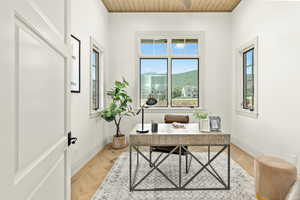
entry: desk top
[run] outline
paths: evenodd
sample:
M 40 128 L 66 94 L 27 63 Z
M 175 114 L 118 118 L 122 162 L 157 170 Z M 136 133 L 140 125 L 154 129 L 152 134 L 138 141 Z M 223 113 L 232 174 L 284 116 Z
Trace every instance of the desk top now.
M 139 133 L 135 131 L 142 128 L 142 124 L 137 124 L 134 128 L 130 133 L 130 135 L 182 135 L 189 135 L 210 134 L 208 135 L 216 134 L 220 135 L 221 134 L 226 134 L 221 131 L 222 132 L 200 132 L 199 129 L 199 124 L 197 123 L 192 123 L 184 124 L 185 127 L 183 128 L 174 128 L 172 124 L 168 124 L 162 123 L 158 124 L 158 132 L 156 133 L 152 133 L 151 130 L 151 124 L 144 124 L 144 129 L 146 129 L 150 131 L 147 133 Z
M 145 124 L 145 129 L 149 130 L 149 132 L 143 134 L 136 132 L 137 129 L 141 129 L 141 124 L 137 124 L 131 132 L 129 136 L 130 140 L 130 144 L 145 145 L 175 145 L 179 144 L 194 145 L 217 144 L 230 144 L 230 134 L 226 134 L 222 132 L 200 132 L 198 123 L 190 123 L 188 124 L 184 124 L 186 128 L 175 128 L 170 124 L 158 124 L 158 133 L 151 133 L 151 124 Z

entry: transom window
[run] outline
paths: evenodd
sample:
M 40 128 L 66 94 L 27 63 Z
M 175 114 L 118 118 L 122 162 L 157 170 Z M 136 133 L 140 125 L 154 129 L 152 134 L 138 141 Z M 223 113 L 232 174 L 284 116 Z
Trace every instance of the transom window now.
M 155 35 L 149 36 L 140 36 L 138 39 L 138 50 L 140 85 L 140 105 L 144 104 L 149 96 L 154 96 L 158 101 L 155 107 L 199 107 L 200 104 L 199 99 L 199 74 L 200 52 L 199 43 L 200 39 L 200 35 L 188 36 L 172 34 L 167 36 L 161 36 Z

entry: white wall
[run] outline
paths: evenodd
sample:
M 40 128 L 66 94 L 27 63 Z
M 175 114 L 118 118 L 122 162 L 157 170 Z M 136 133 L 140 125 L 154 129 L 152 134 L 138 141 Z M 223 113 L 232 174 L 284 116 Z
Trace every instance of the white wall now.
M 138 99 L 138 67 L 136 64 L 136 49 L 135 33 L 138 31 L 204 31 L 205 35 L 205 64 L 200 64 L 200 68 L 205 67 L 204 83 L 205 108 L 211 112 L 221 116 L 223 120 L 223 126 L 225 131 L 230 131 L 231 125 L 231 61 L 231 13 L 172 13 L 154 13 L 150 14 L 140 13 L 131 14 L 113 13 L 109 15 L 109 59 L 110 67 L 108 71 L 110 82 L 109 87 L 114 80 L 119 79 L 123 76 L 130 82 L 129 94 L 134 98 L 135 105 Z M 134 119 L 126 120 L 122 125 L 122 131 L 127 134 L 140 117 L 140 115 Z M 154 120 L 159 121 L 163 121 L 164 113 L 146 113 L 146 121 Z M 114 131 L 108 128 L 108 132 L 112 135 Z
M 108 143 L 106 135 L 104 130 L 103 121 L 96 119 L 91 119 L 89 116 L 89 111 L 90 79 L 89 75 L 90 59 L 90 36 L 92 36 L 98 43 L 104 47 L 105 61 L 104 67 L 107 69 L 108 65 L 106 57 L 107 53 L 108 13 L 100 0 L 72 0 L 71 5 L 71 33 L 81 40 L 81 90 L 80 94 L 72 93 L 71 102 L 71 124 L 72 134 L 78 138 L 76 145 L 72 145 L 72 172 L 73 174 L 79 169 L 96 153 L 107 143 Z M 104 69 L 105 73 L 106 69 Z
M 299 76 L 300 72 L 299 56 L 300 50 L 300 2 L 248 0 L 241 2 L 239 6 L 234 10 L 232 18 L 232 34 L 233 41 L 232 46 L 234 51 L 240 46 L 257 36 L 259 37 L 258 52 L 258 108 L 259 115 L 258 119 L 252 119 L 237 115 L 234 111 L 236 105 L 232 105 L 233 115 L 233 130 L 235 142 L 247 150 L 255 154 L 270 153 L 275 155 L 284 156 L 288 159 L 295 155 L 300 153 L 300 132 L 299 128 L 300 104 L 300 94 L 299 90 L 300 80 Z M 233 73 L 235 68 L 235 58 L 233 58 Z M 233 80 L 233 95 L 235 91 L 235 85 Z

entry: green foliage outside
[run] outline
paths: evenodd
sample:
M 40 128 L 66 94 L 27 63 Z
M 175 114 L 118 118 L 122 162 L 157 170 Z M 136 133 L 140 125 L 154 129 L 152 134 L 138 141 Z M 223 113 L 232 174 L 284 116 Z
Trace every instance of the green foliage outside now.
M 175 74 L 172 75 L 172 89 L 180 88 L 181 90 L 184 87 L 189 85 L 190 86 L 198 87 L 198 71 L 196 70 L 192 71 L 186 72 L 185 73 Z
M 178 87 L 174 88 L 173 87 L 172 94 L 172 98 L 175 98 L 183 96 L 182 95 L 182 88 Z

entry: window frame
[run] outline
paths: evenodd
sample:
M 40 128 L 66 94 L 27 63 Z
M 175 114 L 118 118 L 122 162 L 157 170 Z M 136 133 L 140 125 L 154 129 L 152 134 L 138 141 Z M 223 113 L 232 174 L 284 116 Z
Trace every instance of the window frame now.
M 258 37 L 257 37 L 252 40 L 246 43 L 239 48 L 237 49 L 236 68 L 236 112 L 237 114 L 252 118 L 258 118 Z M 245 108 L 244 105 L 245 104 L 244 99 L 244 86 L 245 82 L 244 77 L 244 71 L 245 67 L 244 58 L 245 53 L 246 53 L 253 49 L 254 56 L 253 57 L 253 87 L 254 91 L 253 96 L 253 109 Z
M 89 108 L 90 118 L 98 117 L 97 116 L 104 106 L 104 59 L 104 49 L 96 40 L 91 37 L 90 38 L 90 98 Z M 93 98 L 92 100 L 93 94 L 93 87 L 92 70 L 93 66 L 92 65 L 93 61 L 92 60 L 93 53 L 95 50 L 98 54 L 98 75 L 97 73 L 98 79 L 98 108 L 95 110 L 93 107 Z
M 141 106 L 141 80 L 140 73 L 141 75 L 140 64 L 140 59 L 143 58 L 158 58 L 156 59 L 163 58 L 168 58 L 168 86 L 167 84 L 168 92 L 168 107 L 152 107 L 148 109 L 153 110 L 191 110 L 195 108 L 202 109 L 204 105 L 204 97 L 203 93 L 204 89 L 204 78 L 203 74 L 205 61 L 204 60 L 205 45 L 204 40 L 204 31 L 174 32 L 168 32 L 170 31 L 164 32 L 157 31 L 151 32 L 136 32 L 136 68 L 138 72 L 137 74 L 138 78 L 138 93 L 135 98 L 137 99 L 136 104 L 136 108 Z M 184 58 L 190 59 L 197 58 L 198 60 L 198 106 L 192 107 L 185 106 L 179 107 L 172 107 L 171 104 L 171 72 L 171 62 L 173 58 L 186 59 Z M 172 39 L 198 39 L 198 55 L 172 55 L 171 51 L 172 43 Z M 141 55 L 140 41 L 143 39 L 150 39 L 154 40 L 167 39 L 167 55 Z

